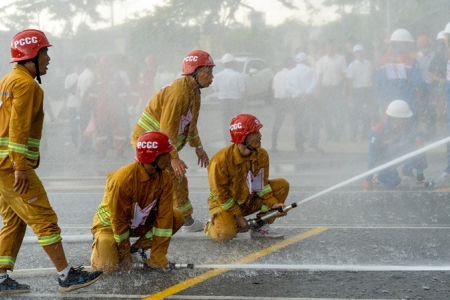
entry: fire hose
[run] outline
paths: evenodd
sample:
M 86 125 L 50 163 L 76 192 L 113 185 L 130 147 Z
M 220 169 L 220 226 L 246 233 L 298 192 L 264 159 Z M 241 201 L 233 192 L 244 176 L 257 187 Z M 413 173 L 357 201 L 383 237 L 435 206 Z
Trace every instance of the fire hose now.
M 271 210 L 265 214 L 252 219 L 247 220 L 247 224 L 250 229 L 256 229 L 262 226 L 267 223 L 267 221 L 276 216 L 278 212 L 285 213 L 301 204 L 305 203 L 325 194 L 348 184 L 366 177 L 384 169 L 390 167 L 406 160 L 410 158 L 447 143 L 450 142 L 450 137 L 448 137 L 428 145 L 415 151 L 409 153 L 363 173 L 338 184 L 335 185 L 315 194 L 297 202 L 295 202 L 288 206 L 284 208 L 276 209 Z

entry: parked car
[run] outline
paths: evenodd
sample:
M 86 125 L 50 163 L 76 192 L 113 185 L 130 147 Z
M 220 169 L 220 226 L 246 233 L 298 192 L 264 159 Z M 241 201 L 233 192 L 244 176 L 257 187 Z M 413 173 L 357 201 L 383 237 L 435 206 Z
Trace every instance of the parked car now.
M 272 84 L 274 73 L 264 60 L 249 54 L 234 54 L 235 61 L 234 68 L 235 70 L 244 74 L 247 98 L 246 101 L 247 106 L 259 106 L 268 104 L 272 96 Z M 218 101 L 217 94 L 211 87 L 202 100 L 206 103 L 214 103 Z M 214 74 L 216 74 L 224 69 L 224 68 L 220 60 L 215 61 Z

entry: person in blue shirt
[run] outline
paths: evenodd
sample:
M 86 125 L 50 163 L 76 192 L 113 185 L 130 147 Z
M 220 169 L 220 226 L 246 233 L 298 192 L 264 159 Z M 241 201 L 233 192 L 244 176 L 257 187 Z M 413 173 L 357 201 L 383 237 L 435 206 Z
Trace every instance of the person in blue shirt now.
M 373 127 L 370 137 L 369 146 L 369 170 L 393 160 L 414 151 L 423 146 L 422 140 L 418 136 L 414 126 L 409 120 L 414 114 L 405 100 L 394 100 L 388 106 L 386 112 L 387 117 Z M 429 187 L 431 184 L 425 181 L 424 170 L 428 167 L 425 152 L 405 161 L 382 170 L 376 175 L 371 175 L 367 177 L 364 186 L 365 190 L 370 190 L 374 181 L 381 183 L 385 188 L 392 189 L 396 188 L 401 184 L 402 180 L 397 169 L 402 164 L 402 175 L 410 178 L 414 176 L 414 169 L 417 182 L 416 187 Z

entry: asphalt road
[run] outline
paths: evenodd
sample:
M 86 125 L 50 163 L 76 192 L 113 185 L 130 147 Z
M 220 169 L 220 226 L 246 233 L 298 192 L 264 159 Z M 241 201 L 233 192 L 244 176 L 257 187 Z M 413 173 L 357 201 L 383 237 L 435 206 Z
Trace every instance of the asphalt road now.
M 102 279 L 90 287 L 67 294 L 57 293 L 57 283 L 51 262 L 36 243 L 32 233 L 28 232 L 17 261 L 12 277 L 31 285 L 32 293 L 7 299 L 229 299 L 237 300 L 322 299 L 422 299 L 439 300 L 450 299 L 450 260 L 449 249 L 450 209 L 448 183 L 440 183 L 431 190 L 420 190 L 407 183 L 396 191 L 384 191 L 378 188 L 372 192 L 364 192 L 361 187 L 362 182 L 358 181 L 302 204 L 274 223 L 273 228 L 286 234 L 284 239 L 266 241 L 251 239 L 248 233 L 242 234 L 229 243 L 219 244 L 210 240 L 201 233 L 189 234 L 177 233 L 172 239 L 168 258 L 177 263 L 192 263 L 196 268 L 176 270 L 168 274 L 147 273 L 137 267 L 131 274 L 116 274 Z M 66 133 L 67 123 L 47 124 L 47 144 L 38 173 L 42 179 L 52 204 L 59 217 L 67 257 L 72 265 L 90 265 L 91 241 L 90 228 L 96 208 L 101 201 L 106 174 L 132 160 L 133 154 L 130 148 L 124 158 L 116 158 L 111 150 L 104 159 L 99 160 L 94 153 L 79 155 Z M 292 186 L 287 203 L 297 202 L 325 189 L 366 171 L 365 164 L 364 142 L 352 145 L 344 142 L 333 144 L 322 143 L 327 153 L 322 155 L 308 149 L 304 154 L 296 153 L 291 147 L 289 126 L 282 135 L 281 150 L 271 156 L 271 177 L 286 177 Z M 191 200 L 195 209 L 194 216 L 203 222 L 207 219 L 206 199 L 208 194 L 206 171 L 195 166 L 196 160 L 192 150 L 186 149 L 181 154 L 190 167 L 188 173 Z M 430 165 L 425 174 L 430 178 L 437 178 L 445 161 L 445 154 L 441 149 L 429 154 Z M 224 145 L 223 141 L 214 139 L 221 134 L 210 132 L 204 139 L 205 149 L 211 154 Z

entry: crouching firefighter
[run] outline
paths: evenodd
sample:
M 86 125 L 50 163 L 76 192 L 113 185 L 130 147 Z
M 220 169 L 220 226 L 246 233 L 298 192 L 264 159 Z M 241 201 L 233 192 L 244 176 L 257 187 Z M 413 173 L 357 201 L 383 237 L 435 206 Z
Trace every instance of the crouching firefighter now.
M 184 224 L 183 214 L 178 210 L 173 208 L 173 196 L 171 175 L 167 169 L 170 163 L 171 157 L 170 153 L 174 148 L 168 136 L 160 132 L 153 131 L 144 133 L 137 139 L 135 161 L 114 171 L 108 175 L 103 199 L 94 217 L 91 231 L 95 238 L 92 246 L 91 263 L 93 270 L 101 270 L 106 274 L 110 274 L 117 270 L 129 272 L 132 268 L 132 253 L 141 253 L 144 260 L 144 268 L 165 271 L 169 271 L 174 267 L 166 257 L 171 238 Z M 150 258 L 146 259 L 145 251 L 151 248 Z M 132 236 L 138 238 L 133 244 L 129 241 Z
M 258 211 L 258 216 L 263 215 L 273 209 L 281 210 L 267 223 L 272 223 L 276 217 L 281 217 L 286 215 L 282 210 L 289 191 L 289 183 L 284 179 L 275 179 L 269 180 L 269 157 L 267 151 L 261 147 L 261 135 L 260 130 L 263 126 L 255 116 L 248 114 L 240 114 L 231 119 L 230 130 L 231 140 L 233 144 L 222 149 L 212 157 L 208 169 L 208 177 L 210 189 L 210 194 L 208 200 L 210 219 L 207 223 L 204 230 L 206 235 L 215 240 L 221 242 L 231 240 L 240 232 L 247 232 L 249 228 L 245 217 Z M 284 235 L 275 232 L 266 224 L 259 228 L 251 229 L 251 238 L 280 238 Z

